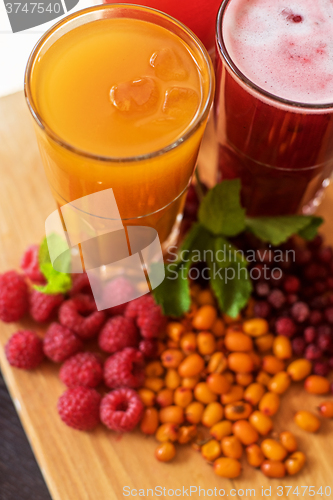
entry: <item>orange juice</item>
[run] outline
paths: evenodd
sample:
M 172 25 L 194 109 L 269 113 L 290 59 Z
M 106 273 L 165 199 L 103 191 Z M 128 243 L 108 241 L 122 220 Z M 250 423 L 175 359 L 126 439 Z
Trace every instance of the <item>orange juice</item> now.
M 42 39 L 32 55 L 27 70 L 26 82 L 28 102 L 34 113 L 38 141 L 47 176 L 55 198 L 60 206 L 86 195 L 109 188 L 113 189 L 121 217 L 125 225 L 144 225 L 156 228 L 162 242 L 167 239 L 180 212 L 188 184 L 194 169 L 198 151 L 212 99 L 214 86 L 211 66 L 204 48 L 191 34 L 166 15 L 140 7 L 112 5 L 89 9 L 77 13 L 62 21 Z

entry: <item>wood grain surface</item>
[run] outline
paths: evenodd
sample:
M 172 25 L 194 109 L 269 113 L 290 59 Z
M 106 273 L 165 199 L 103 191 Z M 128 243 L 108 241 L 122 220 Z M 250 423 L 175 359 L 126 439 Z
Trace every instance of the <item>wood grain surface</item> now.
M 303 472 L 299 475 L 278 480 L 270 480 L 244 464 L 244 471 L 239 479 L 231 481 L 216 477 L 208 464 L 188 446 L 182 447 L 173 463 L 167 465 L 158 463 L 153 456 L 156 444 L 153 438 L 146 438 L 137 432 L 119 437 L 101 426 L 91 433 L 75 432 L 61 423 L 56 411 L 56 402 L 64 388 L 58 377 L 58 366 L 45 362 L 39 370 L 28 372 L 13 369 L 7 364 L 2 347 L 0 353 L 0 366 L 21 420 L 49 489 L 54 500 L 112 500 L 136 497 L 123 495 L 123 487 L 128 486 L 137 490 L 158 487 L 166 487 L 166 494 L 158 498 L 172 498 L 167 489 L 195 487 L 224 489 L 228 495 L 240 499 L 246 497 L 246 489 L 255 489 L 256 498 L 262 498 L 261 488 L 272 487 L 271 498 L 296 498 L 302 497 L 301 485 L 314 486 L 316 492 L 322 486 L 331 486 L 333 493 L 333 422 L 324 421 L 319 435 L 313 436 L 300 431 L 292 421 L 293 413 L 300 409 L 314 409 L 321 398 L 304 394 L 301 384 L 292 387 L 282 401 L 281 408 L 275 420 L 275 431 L 289 429 L 297 435 L 300 449 L 306 453 L 308 460 Z M 0 167 L 1 171 L 0 194 L 0 272 L 17 267 L 23 250 L 31 243 L 40 241 L 44 232 L 44 220 L 55 208 L 41 164 L 29 114 L 26 108 L 22 92 L 0 100 Z M 323 229 L 328 241 L 333 245 L 333 219 L 331 215 L 333 204 L 333 189 L 329 188 L 319 212 L 328 218 Z M 4 344 L 14 330 L 21 328 L 22 324 L 7 324 L 0 323 L 0 344 Z M 280 497 L 277 493 L 277 486 L 293 486 L 288 497 L 285 492 Z M 207 141 L 202 152 L 202 158 L 211 155 L 211 144 Z M 329 498 L 316 493 L 312 498 L 318 499 Z M 192 493 L 192 498 L 202 498 L 203 494 Z M 291 492 L 299 486 L 299 496 Z M 234 488 L 241 490 L 235 495 L 230 490 Z

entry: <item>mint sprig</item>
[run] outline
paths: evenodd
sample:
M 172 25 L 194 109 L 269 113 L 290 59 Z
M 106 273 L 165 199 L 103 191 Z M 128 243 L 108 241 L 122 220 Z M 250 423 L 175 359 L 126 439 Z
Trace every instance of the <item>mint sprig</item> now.
M 46 285 L 35 285 L 34 288 L 40 292 L 47 294 L 52 294 L 65 293 L 71 289 L 72 285 L 72 280 L 69 273 L 70 267 L 70 252 L 66 252 L 67 248 L 66 244 L 60 236 L 56 234 L 52 234 L 42 240 L 39 250 L 39 261 L 40 269 L 47 282 Z M 66 272 L 60 272 L 55 269 L 52 264 L 49 252 L 49 246 L 51 246 L 59 256 L 56 260 L 57 262 L 57 266 Z
M 260 239 L 275 246 L 282 244 L 292 236 L 297 234 L 306 239 L 313 239 L 323 219 L 319 217 L 297 215 L 273 217 L 247 217 L 240 203 L 240 193 L 241 185 L 239 179 L 226 180 L 212 188 L 203 199 L 199 209 L 198 216 L 199 222 L 195 223 L 187 234 L 178 252 L 176 260 L 168 263 L 166 267 L 166 275 L 164 281 L 153 291 L 156 302 L 161 305 L 164 313 L 171 316 L 180 316 L 189 310 L 191 304 L 189 283 L 188 278 L 192 264 L 200 261 L 206 263 L 211 286 L 214 292 L 221 310 L 232 317 L 236 317 L 239 312 L 247 303 L 252 291 L 252 284 L 246 268 L 248 263 L 241 253 L 230 242 L 228 238 L 236 236 L 246 230 L 251 232 Z

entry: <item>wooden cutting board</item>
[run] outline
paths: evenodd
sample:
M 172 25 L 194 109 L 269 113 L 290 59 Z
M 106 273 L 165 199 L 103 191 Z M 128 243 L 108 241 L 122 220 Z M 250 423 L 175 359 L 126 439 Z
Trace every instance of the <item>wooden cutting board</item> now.
M 172 498 L 172 490 L 192 487 L 192 498 L 203 498 L 203 493 L 194 492 L 194 487 L 206 489 L 206 497 L 213 492 L 207 489 L 225 489 L 225 494 L 239 499 L 250 496 L 249 489 L 254 489 L 257 498 L 262 498 L 262 488 L 272 487 L 270 498 L 287 498 L 287 488 L 282 495 L 278 495 L 278 486 L 292 486 L 288 498 L 298 498 L 295 489 L 298 485 L 300 498 L 303 493 L 302 485 L 314 487 L 315 492 L 321 487 L 331 486 L 333 495 L 333 422 L 324 421 L 319 435 L 313 436 L 299 430 L 292 421 L 293 412 L 303 408 L 315 410 L 316 405 L 324 398 L 306 395 L 300 385 L 292 387 L 282 401 L 281 409 L 275 419 L 275 431 L 289 429 L 297 435 L 300 449 L 306 453 L 308 462 L 301 474 L 280 480 L 269 480 L 258 471 L 246 466 L 240 479 L 232 481 L 216 477 L 212 469 L 201 457 L 188 446 L 182 447 L 172 464 L 159 464 L 153 456 L 156 445 L 154 438 L 146 438 L 138 432 L 125 435 L 120 437 L 102 427 L 90 433 L 75 432 L 61 423 L 56 411 L 57 398 L 64 392 L 64 387 L 58 378 L 58 366 L 45 362 L 41 368 L 31 373 L 13 369 L 8 364 L 0 347 L 0 365 L 10 392 L 41 469 L 54 500 L 113 500 L 125 498 L 135 498 L 135 491 L 128 496 L 124 496 L 126 486 L 136 490 L 143 489 L 147 498 L 147 488 L 166 488 L 164 495 L 155 498 Z M 44 233 L 44 221 L 55 207 L 44 173 L 35 139 L 31 121 L 22 92 L 0 99 L 0 272 L 17 267 L 23 251 L 29 244 L 40 241 Z M 333 186 L 328 191 L 319 212 L 327 218 L 323 231 L 329 243 L 333 245 Z M 3 346 L 10 335 L 23 325 L 0 323 L 0 342 Z M 211 142 L 207 138 L 200 159 L 215 161 Z M 321 499 L 331 497 L 315 493 L 312 498 Z

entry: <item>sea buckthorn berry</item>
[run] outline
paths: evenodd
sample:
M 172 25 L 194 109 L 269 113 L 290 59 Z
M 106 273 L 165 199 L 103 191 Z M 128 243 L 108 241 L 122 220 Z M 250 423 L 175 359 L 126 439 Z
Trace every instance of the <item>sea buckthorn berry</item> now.
M 305 410 L 300 410 L 302 411 L 299 411 L 295 414 L 294 419 L 295 423 L 302 429 L 308 432 L 314 433 L 315 432 L 319 430 L 320 426 L 320 421 L 315 415 L 310 412 Z
M 166 350 L 177 350 L 179 347 L 179 342 L 174 341 L 170 339 L 168 339 L 166 345 L 166 349 L 163 350 L 163 353 Z
M 176 453 L 176 449 L 173 443 L 169 442 L 164 442 L 157 447 L 155 451 L 155 456 L 159 461 L 164 462 L 168 462 L 172 460 L 175 457 Z
M 234 478 L 238 477 L 241 473 L 241 465 L 238 460 L 226 457 L 219 457 L 214 463 L 213 467 L 215 474 L 221 477 L 230 478 Z
M 213 402 L 217 400 L 217 395 L 211 391 L 206 382 L 199 382 L 194 389 L 194 393 L 195 399 L 205 404 L 208 404 Z
M 318 408 L 320 415 L 326 418 L 333 418 L 333 401 L 325 401 L 320 404 Z
M 178 372 L 181 377 L 191 377 L 195 376 L 199 374 L 203 371 L 205 366 L 204 360 L 198 353 L 193 353 L 186 357 L 180 364 L 178 368 Z
M 259 437 L 257 430 L 246 420 L 238 420 L 233 424 L 232 429 L 234 435 L 240 440 L 242 444 L 247 445 L 253 444 L 254 443 L 258 441 Z
M 172 405 L 171 406 L 160 409 L 159 414 L 160 419 L 161 423 L 169 423 L 182 424 L 184 421 L 184 409 L 178 406 Z
M 185 354 L 186 356 L 195 352 L 197 348 L 197 336 L 196 334 L 192 332 L 188 332 L 183 335 L 180 340 L 180 347 Z
M 228 365 L 226 356 L 221 352 L 214 352 L 216 353 L 212 354 L 208 363 L 207 369 L 208 373 L 222 373 L 226 370 Z
M 249 421 L 256 430 L 262 435 L 266 435 L 271 431 L 273 427 L 273 423 L 270 417 L 266 415 L 259 411 L 255 411 L 249 416 Z
M 250 373 L 242 373 L 238 372 L 237 374 L 236 372 L 236 377 L 235 377 L 237 384 L 245 387 L 249 386 L 253 381 L 253 375 Z
M 216 351 L 219 352 L 224 351 L 224 339 L 222 338 L 217 338 L 216 341 Z
M 299 451 L 297 451 L 291 455 L 286 459 L 284 463 L 288 474 L 290 475 L 294 475 L 298 473 L 303 467 L 306 461 L 306 459 L 305 454 Z
M 192 424 L 198 424 L 201 422 L 203 413 L 204 411 L 204 406 L 201 402 L 195 401 L 194 401 L 187 406 L 185 410 L 185 416 L 187 421 Z
M 181 383 L 181 378 L 177 370 L 172 368 L 169 368 L 166 373 L 165 378 L 165 383 L 166 387 L 172 390 L 176 389 Z
M 217 312 L 215 308 L 211 305 L 204 305 L 198 309 L 193 318 L 192 323 L 193 327 L 197 330 L 210 330 L 214 324 L 217 318 Z
M 211 290 L 209 289 L 205 289 L 200 291 L 197 297 L 197 301 L 200 306 L 209 305 L 215 306 L 216 303 L 215 298 Z
M 224 343 L 226 348 L 230 351 L 243 351 L 241 352 L 251 351 L 253 348 L 253 343 L 252 338 L 242 332 L 233 332 L 231 333 L 227 333 L 224 339 Z
M 239 401 L 244 398 L 243 397 L 244 393 L 244 389 L 242 386 L 238 385 L 232 385 L 228 393 L 221 395 L 221 403 L 224 405 L 238 401 Z
M 186 407 L 192 402 L 193 398 L 193 394 L 192 390 L 184 387 L 179 387 L 175 390 L 174 395 L 174 404 L 181 407 L 185 408 Z
M 250 415 L 252 412 L 252 407 L 249 403 L 241 401 L 237 401 L 239 402 L 232 403 L 225 406 L 225 417 L 226 419 L 234 421 L 242 419 L 247 419 Z
M 255 344 L 257 348 L 260 352 L 264 352 L 268 351 L 272 348 L 274 340 L 274 335 L 269 333 L 270 334 L 263 335 L 255 339 Z
M 261 470 L 264 475 L 271 478 L 281 478 L 285 477 L 286 473 L 286 468 L 283 462 L 279 461 L 271 460 L 265 460 L 261 465 Z
M 250 465 L 257 468 L 261 466 L 265 459 L 262 451 L 259 445 L 254 443 L 246 447 L 246 457 L 249 464 Z
M 254 370 L 258 371 L 257 370 L 261 369 L 262 361 L 261 356 L 260 358 L 259 354 L 254 351 L 249 351 L 248 353 L 252 360 L 253 361 L 254 369 Z
M 312 363 L 306 359 L 298 359 L 290 363 L 290 364 L 287 369 L 287 372 L 293 381 L 300 381 L 304 379 L 309 375 L 310 375 L 312 368 Z
M 150 407 L 145 409 L 140 425 L 140 428 L 143 433 L 147 435 L 151 435 L 155 434 L 159 424 L 159 418 L 158 411 L 155 407 Z
M 261 444 L 261 448 L 265 457 L 268 459 L 273 460 L 280 461 L 284 460 L 287 455 L 287 451 L 282 445 L 282 444 L 277 441 L 273 439 L 265 439 Z
M 173 390 L 168 388 L 165 388 L 158 392 L 156 396 L 156 402 L 159 406 L 163 407 L 170 406 L 173 404 L 173 396 L 174 392 Z
M 143 402 L 144 406 L 149 407 L 154 406 L 156 398 L 156 397 L 155 393 L 151 390 L 146 388 L 142 388 L 137 391 L 140 397 L 142 402 Z
M 223 437 L 231 435 L 232 431 L 232 423 L 228 420 L 224 420 L 222 421 L 217 423 L 211 427 L 209 432 L 211 436 L 220 441 Z
M 212 402 L 207 405 L 203 413 L 201 423 L 205 426 L 209 428 L 210 428 L 215 424 L 219 422 L 223 417 L 223 408 L 221 404 L 217 402 Z
M 223 321 L 221 318 L 217 318 L 212 327 L 211 330 L 214 335 L 219 338 L 219 337 L 223 337 L 225 334 L 225 326 Z
M 228 393 L 231 387 L 231 384 L 223 374 L 213 373 L 207 377 L 206 381 L 209 388 L 213 393 L 219 394 L 219 395 Z
M 200 380 L 200 376 L 198 375 L 194 377 L 186 377 L 182 379 L 181 378 L 181 383 L 182 387 L 185 387 L 189 389 L 194 389 L 194 388 Z
M 284 364 L 283 360 L 279 359 L 272 355 L 268 355 L 263 357 L 262 362 L 262 369 L 268 373 L 272 375 L 274 375 L 284 370 Z
M 174 341 L 179 342 L 181 337 L 185 331 L 185 326 L 178 322 L 169 322 L 166 328 L 166 332 L 168 337 Z
M 146 377 L 152 377 L 154 378 L 163 376 L 165 370 L 164 369 L 160 361 L 153 361 L 149 363 L 148 363 L 145 368 L 145 373 Z
M 228 380 L 231 385 L 235 382 L 235 376 L 231 371 L 227 370 L 223 373 L 223 374 L 226 379 Z
M 285 431 L 280 433 L 279 438 L 280 442 L 285 449 L 290 453 L 296 452 L 297 448 L 297 442 L 295 436 L 289 431 Z
M 267 373 L 265 371 L 261 370 L 257 375 L 256 380 L 256 382 L 261 384 L 267 387 L 272 377 Z
M 243 330 L 246 334 L 251 336 L 252 337 L 259 337 L 259 336 L 267 334 L 269 330 L 269 326 L 267 321 L 265 319 L 261 318 L 255 318 L 244 321 L 243 326 Z
M 253 371 L 254 367 L 254 365 L 253 361 L 251 357 L 248 353 L 240 352 L 233 352 L 228 355 L 228 365 L 229 369 L 235 372 L 247 373 Z
M 164 387 L 165 383 L 163 379 L 162 378 L 152 377 L 147 377 L 144 382 L 144 387 L 150 389 L 155 392 L 157 393 L 158 392 Z
M 304 383 L 304 387 L 307 392 L 313 394 L 325 394 L 330 392 L 330 382 L 324 377 L 317 375 L 311 375 L 306 378 L 306 379 Z
M 179 436 L 178 425 L 173 423 L 166 423 L 161 425 L 160 425 L 157 430 L 155 436 L 156 440 L 160 442 L 173 441 L 177 441 Z
M 221 442 L 221 446 L 223 454 L 227 457 L 237 459 L 241 458 L 243 451 L 243 447 L 241 442 L 238 438 L 238 437 L 231 435 L 232 436 L 227 436 L 222 438 Z
M 253 383 L 251 383 L 245 390 L 244 394 L 243 399 L 249 403 L 253 406 L 256 406 L 259 402 L 263 396 L 265 392 L 265 387 L 261 384 L 257 382 Z
M 209 462 L 212 462 L 218 458 L 221 454 L 221 446 L 220 444 L 217 440 L 213 439 L 205 443 L 201 448 L 201 453 L 204 458 Z
M 183 426 L 179 428 L 178 443 L 182 444 L 186 444 L 189 442 L 196 436 L 197 432 L 197 428 L 194 424 L 190 426 Z
M 240 312 L 236 317 L 232 317 L 226 314 L 223 314 L 223 319 L 226 325 L 236 325 L 238 328 L 238 324 L 242 319 Z
M 279 395 L 273 392 L 266 392 L 261 399 L 258 406 L 260 411 L 264 414 L 268 416 L 272 416 L 276 414 L 279 408 L 280 404 L 280 400 Z
M 291 383 L 291 381 L 290 377 L 288 373 L 284 371 L 278 373 L 272 377 L 268 384 L 268 390 L 277 394 L 283 394 L 289 387 Z
M 215 338 L 213 334 L 209 332 L 199 332 L 197 336 L 197 345 L 199 353 L 204 356 L 209 355 L 215 352 L 216 348 L 216 343 Z
M 162 365 L 166 368 L 178 368 L 179 365 L 184 358 L 184 352 L 183 354 L 180 350 L 174 349 L 167 349 L 162 353 L 161 358 Z
M 273 353 L 275 357 L 279 359 L 284 360 L 291 358 L 293 353 L 292 349 L 292 345 L 290 340 L 288 337 L 280 335 L 280 336 L 275 337 L 273 344 Z

